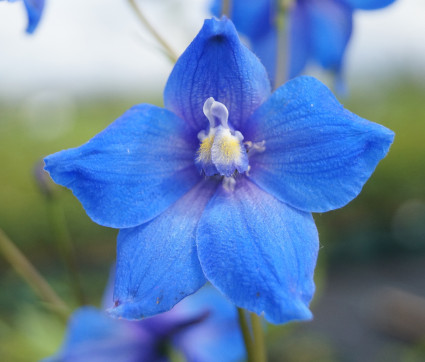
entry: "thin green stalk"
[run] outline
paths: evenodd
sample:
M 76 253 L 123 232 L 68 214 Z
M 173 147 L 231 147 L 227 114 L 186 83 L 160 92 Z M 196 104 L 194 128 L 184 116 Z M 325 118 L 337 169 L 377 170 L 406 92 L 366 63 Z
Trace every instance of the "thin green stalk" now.
M 71 287 L 80 305 L 86 304 L 86 300 L 84 294 L 79 274 L 74 245 L 70 236 L 62 206 L 53 194 L 52 196 L 46 198 L 47 204 L 47 210 L 52 230 L 52 233 L 60 252 L 62 260 L 68 271 Z
M 253 361 L 258 362 L 266 362 L 267 359 L 266 354 L 266 349 L 261 317 L 254 313 L 250 313 L 254 344 L 254 356 Z
M 178 57 L 176 54 L 165 40 L 156 30 L 153 26 L 148 20 L 138 6 L 135 0 L 128 0 L 134 11 L 140 20 L 147 29 L 162 47 L 164 50 L 166 54 L 173 63 L 177 62 Z
M 70 313 L 70 309 L 62 299 L 58 296 L 45 279 L 44 279 L 30 262 L 6 235 L 1 228 L 0 230 L 0 250 L 3 254 L 5 258 L 12 266 L 15 270 L 29 285 L 42 300 L 48 304 L 50 308 L 59 314 L 63 318 L 67 319 Z
M 288 69 L 289 49 L 288 29 L 287 18 L 288 3 L 284 0 L 281 0 L 279 4 L 279 10 L 275 25 L 277 30 L 276 58 L 276 64 L 274 84 L 275 90 L 287 80 Z
M 222 5 L 222 15 L 226 15 L 230 20 L 231 16 L 232 0 L 223 0 Z
M 254 346 L 253 341 L 247 319 L 245 311 L 241 308 L 237 308 L 239 320 L 239 323 L 243 338 L 247 354 L 247 358 L 248 362 L 254 362 L 253 355 L 254 357 L 254 349 L 253 351 Z

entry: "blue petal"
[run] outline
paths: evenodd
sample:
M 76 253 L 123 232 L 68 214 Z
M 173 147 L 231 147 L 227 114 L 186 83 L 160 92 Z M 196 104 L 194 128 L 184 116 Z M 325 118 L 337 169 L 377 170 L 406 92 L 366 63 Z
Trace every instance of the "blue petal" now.
M 258 314 L 265 313 L 265 318 L 274 323 L 283 323 L 296 319 L 311 319 L 311 313 L 307 307 L 314 293 L 313 274 L 318 251 L 318 236 L 312 215 L 292 208 L 266 193 L 245 178 L 238 178 L 234 192 L 228 192 L 222 186 L 207 206 L 199 223 L 197 233 L 198 253 L 202 268 L 208 280 L 228 297 L 236 305 Z
M 208 122 L 203 112 L 204 102 L 210 97 L 224 104 L 229 112 L 229 123 L 243 133 L 243 124 L 256 108 L 264 102 L 270 94 L 270 83 L 265 69 L 256 56 L 241 44 L 232 22 L 224 17 L 222 20 L 210 19 L 205 21 L 201 31 L 178 60 L 168 80 L 164 93 L 164 102 L 166 107 L 174 112 L 194 128 L 199 131 L 207 128 Z
M 253 155 L 250 159 L 251 168 L 248 176 L 262 188 L 282 201 L 302 210 L 312 212 L 323 212 L 342 207 L 358 195 L 367 179 L 371 176 L 379 161 L 386 155 L 393 140 L 394 133 L 383 126 L 367 121 L 344 109 L 327 87 L 314 78 L 303 76 L 290 81 L 278 89 L 264 105 L 255 113 L 250 121 L 252 128 L 252 136 L 247 135 L 246 139 L 256 142 L 265 140 L 265 151 Z
M 42 15 L 44 9 L 45 1 L 46 0 L 24 0 L 24 3 L 27 11 L 28 19 L 28 25 L 26 31 L 26 32 L 30 34 L 33 33 L 38 25 Z
M 132 362 L 151 361 L 156 360 L 157 354 L 155 347 L 154 341 L 151 336 L 142 329 L 137 323 L 112 319 L 100 311 L 93 307 L 84 307 L 77 310 L 71 317 L 69 324 L 65 341 L 59 352 L 54 356 L 44 360 L 44 362 L 113 362 L 117 361 L 124 362 Z
M 207 317 L 201 322 L 193 325 L 179 333 L 173 341 L 174 346 L 181 350 L 188 361 L 217 362 L 231 362 L 244 360 L 245 354 L 245 350 L 243 341 L 238 322 L 238 315 L 235 306 L 227 300 L 214 288 L 208 285 L 191 296 L 186 298 L 175 307 L 176 312 L 188 319 L 204 314 Z
M 274 23 L 277 11 L 277 7 L 275 5 L 274 0 L 232 0 L 230 12 L 230 16 L 237 30 L 241 33 L 252 39 L 263 36 L 269 32 Z M 217 0 L 212 2 L 211 11 L 215 16 L 220 17 L 222 13 L 223 0 Z
M 379 9 L 387 6 L 395 2 L 395 0 L 341 0 L 353 8 L 357 9 L 370 10 Z
M 200 178 L 194 163 L 194 157 L 197 145 L 185 140 L 188 130 L 184 122 L 169 111 L 151 105 L 143 104 L 132 108 L 102 132 L 81 147 L 62 151 L 45 158 L 46 169 L 56 183 L 70 188 L 93 220 L 101 225 L 120 228 L 137 226 L 153 218 L 162 212 L 198 182 Z
M 216 181 L 207 180 L 201 182 L 188 193 L 158 217 L 146 224 L 139 227 L 121 230 L 118 236 L 116 281 L 114 295 L 115 307 L 109 311 L 114 316 L 130 319 L 139 319 L 150 316 L 169 310 L 180 300 L 199 289 L 206 281 L 200 266 L 196 251 L 195 236 L 195 229 L 204 208 L 216 188 Z
M 275 28 L 271 28 L 269 32 L 261 37 L 256 38 L 251 40 L 251 45 L 254 52 L 259 58 L 266 69 L 268 73 L 269 78 L 272 84 L 274 83 L 276 74 L 277 48 L 277 32 Z
M 331 0 L 309 0 L 306 4 L 306 9 L 308 13 L 310 30 L 311 44 L 311 51 L 315 61 L 319 63 L 324 68 L 332 71 L 339 72 L 342 66 L 344 53 L 352 32 L 352 9 L 339 1 Z

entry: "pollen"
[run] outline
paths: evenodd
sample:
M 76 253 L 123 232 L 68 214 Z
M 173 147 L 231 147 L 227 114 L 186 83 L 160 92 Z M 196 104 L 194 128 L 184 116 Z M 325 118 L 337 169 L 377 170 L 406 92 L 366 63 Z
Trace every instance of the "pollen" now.
M 197 152 L 197 161 L 200 162 L 205 162 L 203 163 L 211 162 L 211 151 L 214 141 L 214 135 L 211 135 L 203 139 Z
M 231 135 L 226 135 L 217 140 L 217 145 L 216 145 L 220 155 L 224 162 L 229 163 L 236 160 L 240 159 L 241 150 L 241 146 L 239 140 L 235 137 Z

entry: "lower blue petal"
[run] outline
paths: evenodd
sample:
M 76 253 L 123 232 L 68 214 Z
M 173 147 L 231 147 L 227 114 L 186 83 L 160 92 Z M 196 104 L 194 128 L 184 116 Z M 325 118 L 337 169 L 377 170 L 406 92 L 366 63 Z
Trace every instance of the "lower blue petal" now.
M 337 72 L 341 71 L 344 53 L 352 32 L 352 9 L 339 1 L 331 0 L 310 0 L 305 3 L 309 19 L 311 52 L 314 59 L 325 69 Z
M 69 323 L 65 341 L 59 352 L 54 356 L 43 360 L 43 362 L 119 362 L 141 362 L 156 361 L 159 356 L 156 350 L 155 340 L 136 323 L 132 322 L 115 320 L 93 307 L 84 307 L 77 310 L 71 317 Z
M 288 18 L 289 23 L 288 26 L 289 32 L 288 37 L 289 43 L 288 70 L 288 80 L 300 74 L 304 69 L 311 55 L 311 25 L 309 21 L 308 14 L 305 3 L 303 2 L 297 1 L 291 9 Z M 281 86 L 279 84 L 275 86 Z
M 371 10 L 378 9 L 385 7 L 395 2 L 395 0 L 341 0 L 344 2 L 348 5 L 355 9 Z
M 27 11 L 28 17 L 28 25 L 26 31 L 26 32 L 30 34 L 33 33 L 38 25 L 44 10 L 45 0 L 24 0 L 24 3 Z
M 197 145 L 186 138 L 189 131 L 185 122 L 169 111 L 152 105 L 143 104 L 132 108 L 107 128 L 81 147 L 62 151 L 45 158 L 46 169 L 55 182 L 71 189 L 93 221 L 105 226 L 118 228 L 133 227 L 148 221 L 162 212 L 184 194 L 201 179 L 193 161 Z
M 303 76 L 291 80 L 277 90 L 265 104 L 257 110 L 250 121 L 251 133 L 244 138 L 254 142 L 265 141 L 265 152 L 253 154 L 250 160 L 250 168 L 249 176 L 256 184 L 282 201 L 302 210 L 310 212 L 324 212 L 344 206 L 359 194 L 364 184 L 374 171 L 378 163 L 387 153 L 395 135 L 390 129 L 361 118 L 343 108 L 326 86 L 314 78 Z
M 266 193 L 245 178 L 239 178 L 233 192 L 229 192 L 221 186 L 206 208 L 199 223 L 197 234 L 198 253 L 202 268 L 208 280 L 228 297 L 236 305 L 258 314 L 265 313 L 265 318 L 272 323 L 283 323 L 296 319 L 302 320 L 312 318 L 308 306 L 314 292 L 313 274 L 318 252 L 318 236 L 312 215 L 292 208 Z
M 138 319 L 151 316 L 169 310 L 180 300 L 199 289 L 206 281 L 200 266 L 196 250 L 195 235 L 195 230 L 204 208 L 211 197 L 216 187 L 216 181 L 206 180 L 197 185 L 188 193 L 163 213 L 152 221 L 139 227 L 121 230 L 118 236 L 116 277 L 114 295 L 115 307 L 110 310 L 111 315 L 128 319 Z
M 245 349 L 238 321 L 238 315 L 235 306 L 227 300 L 214 288 L 210 285 L 207 285 L 191 296 L 186 298 L 173 309 L 182 316 L 188 319 L 204 314 L 205 318 L 202 322 L 195 324 L 184 330 L 174 338 L 173 345 L 182 351 L 187 361 L 219 362 L 231 362 L 244 360 L 245 354 Z

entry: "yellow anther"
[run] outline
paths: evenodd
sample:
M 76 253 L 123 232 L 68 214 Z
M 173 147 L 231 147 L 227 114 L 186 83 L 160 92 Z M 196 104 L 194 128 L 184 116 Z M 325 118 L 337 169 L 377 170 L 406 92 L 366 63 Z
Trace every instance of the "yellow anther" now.
M 227 163 L 234 161 L 239 159 L 241 151 L 240 150 L 240 144 L 239 140 L 235 137 L 230 135 L 221 137 L 216 141 L 219 152 L 222 159 Z
M 213 145 L 214 141 L 214 135 L 211 135 L 203 139 L 197 152 L 197 161 L 200 162 L 205 162 L 203 163 L 211 162 L 211 149 Z

